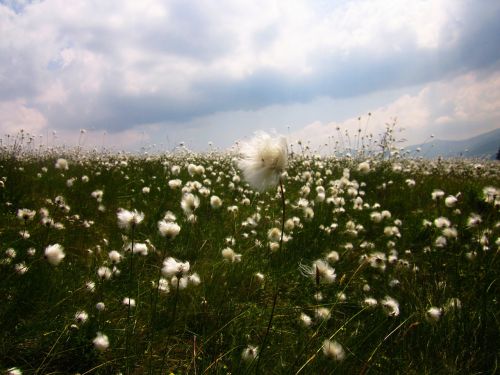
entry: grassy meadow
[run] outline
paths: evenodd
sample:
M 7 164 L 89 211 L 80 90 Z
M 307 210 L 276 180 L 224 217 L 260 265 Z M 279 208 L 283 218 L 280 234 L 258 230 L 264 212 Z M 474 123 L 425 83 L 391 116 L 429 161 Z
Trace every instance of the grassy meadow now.
M 498 371 L 500 305 L 500 215 L 500 170 L 498 162 L 455 160 L 424 161 L 410 158 L 352 157 L 322 157 L 305 154 L 291 155 L 283 178 L 284 198 L 278 185 L 260 193 L 249 187 L 231 153 L 196 154 L 185 151 L 161 155 L 141 156 L 116 153 L 70 152 L 11 152 L 4 150 L 0 155 L 0 372 L 30 374 L 435 374 L 492 374 Z M 280 247 L 282 223 L 285 229 Z

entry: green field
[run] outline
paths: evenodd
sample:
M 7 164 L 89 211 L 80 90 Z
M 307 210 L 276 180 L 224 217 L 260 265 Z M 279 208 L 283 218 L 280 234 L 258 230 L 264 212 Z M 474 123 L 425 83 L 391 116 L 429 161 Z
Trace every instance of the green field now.
M 292 155 L 283 178 L 286 230 L 280 247 L 283 208 L 279 185 L 262 192 L 251 190 L 231 154 L 182 152 L 151 156 L 74 152 L 15 153 L 4 151 L 0 159 L 0 372 L 16 367 L 24 374 L 249 374 L 492 374 L 498 371 L 500 298 L 500 197 L 500 170 L 498 162 L 456 160 L 426 161 L 370 157 L 368 171 L 360 164 L 364 159 Z M 163 263 L 168 257 L 190 263 L 171 273 Z M 169 224 L 169 220 L 181 227 L 178 236 Z M 119 209 L 139 212 L 132 219 Z M 158 222 L 166 218 L 163 235 L 159 231 Z M 67 168 L 56 160 L 62 156 L 69 162 Z M 125 298 L 133 299 L 136 304 L 126 304 Z M 437 189 L 445 195 L 433 198 Z

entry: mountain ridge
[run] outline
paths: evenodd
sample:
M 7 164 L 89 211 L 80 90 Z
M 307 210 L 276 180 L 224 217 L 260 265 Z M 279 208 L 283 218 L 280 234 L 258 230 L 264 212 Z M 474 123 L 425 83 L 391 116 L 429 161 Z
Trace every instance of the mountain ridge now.
M 500 146 L 500 128 L 462 140 L 450 140 L 434 139 L 430 142 L 426 142 L 405 147 L 406 150 L 410 150 L 414 154 L 419 155 L 425 158 L 447 157 L 445 158 L 457 157 L 491 159 L 495 159 Z M 420 148 L 419 152 L 415 151 Z

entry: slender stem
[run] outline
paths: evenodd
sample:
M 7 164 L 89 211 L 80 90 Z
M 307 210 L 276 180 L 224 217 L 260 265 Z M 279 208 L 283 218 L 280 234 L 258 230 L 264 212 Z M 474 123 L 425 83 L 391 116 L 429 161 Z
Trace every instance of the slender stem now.
M 260 360 L 261 360 L 270 331 L 274 315 L 276 304 L 278 297 L 279 288 L 277 285 L 276 288 L 273 299 L 273 303 L 270 317 L 268 323 L 265 335 L 261 345 L 261 349 L 257 359 L 255 374 L 259 374 L 259 368 Z
M 130 374 L 130 368 L 129 351 L 131 327 L 130 321 L 131 317 L 131 308 L 130 297 L 131 293 L 129 293 L 129 301 L 127 311 L 127 323 L 126 332 L 125 353 L 127 374 Z M 132 282 L 133 266 L 133 254 L 134 244 L 135 224 L 132 227 L 132 235 L 130 252 L 129 257 L 130 255 L 129 276 L 129 289 Z M 128 290 L 131 292 L 131 289 Z
M 174 333 L 175 329 L 175 323 L 177 308 L 179 291 L 180 279 L 182 275 L 178 274 L 180 275 L 177 275 L 177 280 L 176 291 L 175 295 L 173 311 L 172 320 L 172 333 Z M 169 345 L 169 343 L 171 335 L 168 335 L 167 340 L 164 351 L 161 368 L 160 373 L 161 374 L 162 374 Z
M 273 303 L 272 308 L 267 327 L 265 335 L 262 342 L 261 347 L 260 354 L 258 355 L 255 372 L 257 374 L 259 374 L 259 369 L 260 361 L 262 357 L 266 347 L 265 347 L 271 328 L 274 315 L 279 292 L 279 287 L 278 282 L 275 287 L 275 290 L 273 298 Z M 282 179 L 280 176 L 279 182 L 282 204 L 282 212 L 281 233 L 279 247 L 279 254 L 281 258 L 283 256 L 282 252 L 284 231 L 285 217 L 285 197 Z
M 152 303 L 152 311 L 150 325 L 150 332 L 149 355 L 149 373 L 151 374 L 153 373 L 152 362 L 153 342 L 154 340 L 155 328 L 155 324 L 157 312 L 157 306 L 159 298 L 160 283 L 161 275 L 161 267 L 159 267 L 157 281 L 156 289 Z M 161 260 L 165 259 L 165 250 L 162 251 L 162 256 Z
M 285 198 L 284 189 L 281 177 L 280 176 L 279 182 L 281 195 L 282 207 L 282 213 L 281 232 L 279 247 L 279 251 L 281 255 L 283 241 L 285 222 Z

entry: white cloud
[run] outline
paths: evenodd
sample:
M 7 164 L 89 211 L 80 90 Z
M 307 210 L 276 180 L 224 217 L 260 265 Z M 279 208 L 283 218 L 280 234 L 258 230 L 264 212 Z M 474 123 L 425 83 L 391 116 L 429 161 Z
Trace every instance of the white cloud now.
M 294 120 L 284 112 L 300 109 L 308 111 L 322 110 L 317 116 L 297 114 L 297 123 L 304 124 L 315 120 L 343 122 L 342 116 L 331 116 L 323 102 L 330 100 L 339 105 L 339 98 L 354 97 L 428 82 L 475 69 L 459 48 L 464 39 L 483 26 L 485 14 L 497 14 L 500 7 L 466 0 L 372 0 L 334 1 L 202 0 L 195 2 L 180 0 L 112 0 L 101 2 L 82 0 L 49 0 L 32 2 L 9 0 L 0 4 L 0 98 L 4 111 L 13 106 L 41 116 L 37 123 L 74 133 L 83 128 L 106 129 L 117 134 L 129 129 L 132 139 L 140 128 L 158 134 L 164 130 L 154 124 L 162 124 L 175 134 L 197 134 L 197 128 L 208 137 L 222 119 L 220 127 L 229 126 L 231 115 L 252 127 L 251 121 L 263 125 Z M 378 105 L 372 115 L 382 124 L 396 115 L 405 128 L 420 129 L 423 123 L 434 123 L 442 127 L 457 121 L 465 122 L 476 116 L 480 122 L 497 115 L 496 94 L 485 95 L 486 87 L 478 87 L 478 77 L 465 75 L 450 89 L 431 84 L 428 92 L 403 95 L 389 105 Z M 496 61 L 496 55 L 489 52 L 477 57 L 478 61 Z M 227 134 L 243 135 L 246 131 L 239 129 Z M 5 118 L 13 115 L 0 113 Z M 1 130 L 8 127 L 0 123 Z
M 28 107 L 23 100 L 17 100 L 13 101 L 0 102 L 0 123 L 3 134 L 1 135 L 14 135 L 21 131 L 21 130 L 32 135 L 38 135 L 39 132 L 46 127 L 47 121 L 41 113 L 35 109 Z
M 365 116 L 360 120 L 356 117 L 352 117 L 345 120 L 324 123 L 316 121 L 291 134 L 291 142 L 301 140 L 305 143 L 309 142 L 312 148 L 317 148 L 325 145 L 325 140 L 334 139 L 339 139 L 339 128 L 342 135 L 347 130 L 351 136 L 351 140 L 355 138 L 358 128 L 362 128 L 362 134 L 372 134 L 376 137 L 385 131 L 385 123 L 392 123 L 396 118 L 397 139 L 406 139 L 405 144 L 414 144 L 423 141 L 433 134 L 443 139 L 458 139 L 494 129 L 499 127 L 500 111 L 500 71 L 487 75 L 481 75 L 470 73 L 462 75 L 450 81 L 442 81 L 426 85 L 413 95 L 406 94 L 387 104 L 373 109 L 367 108 L 366 112 L 371 111 L 371 117 Z

